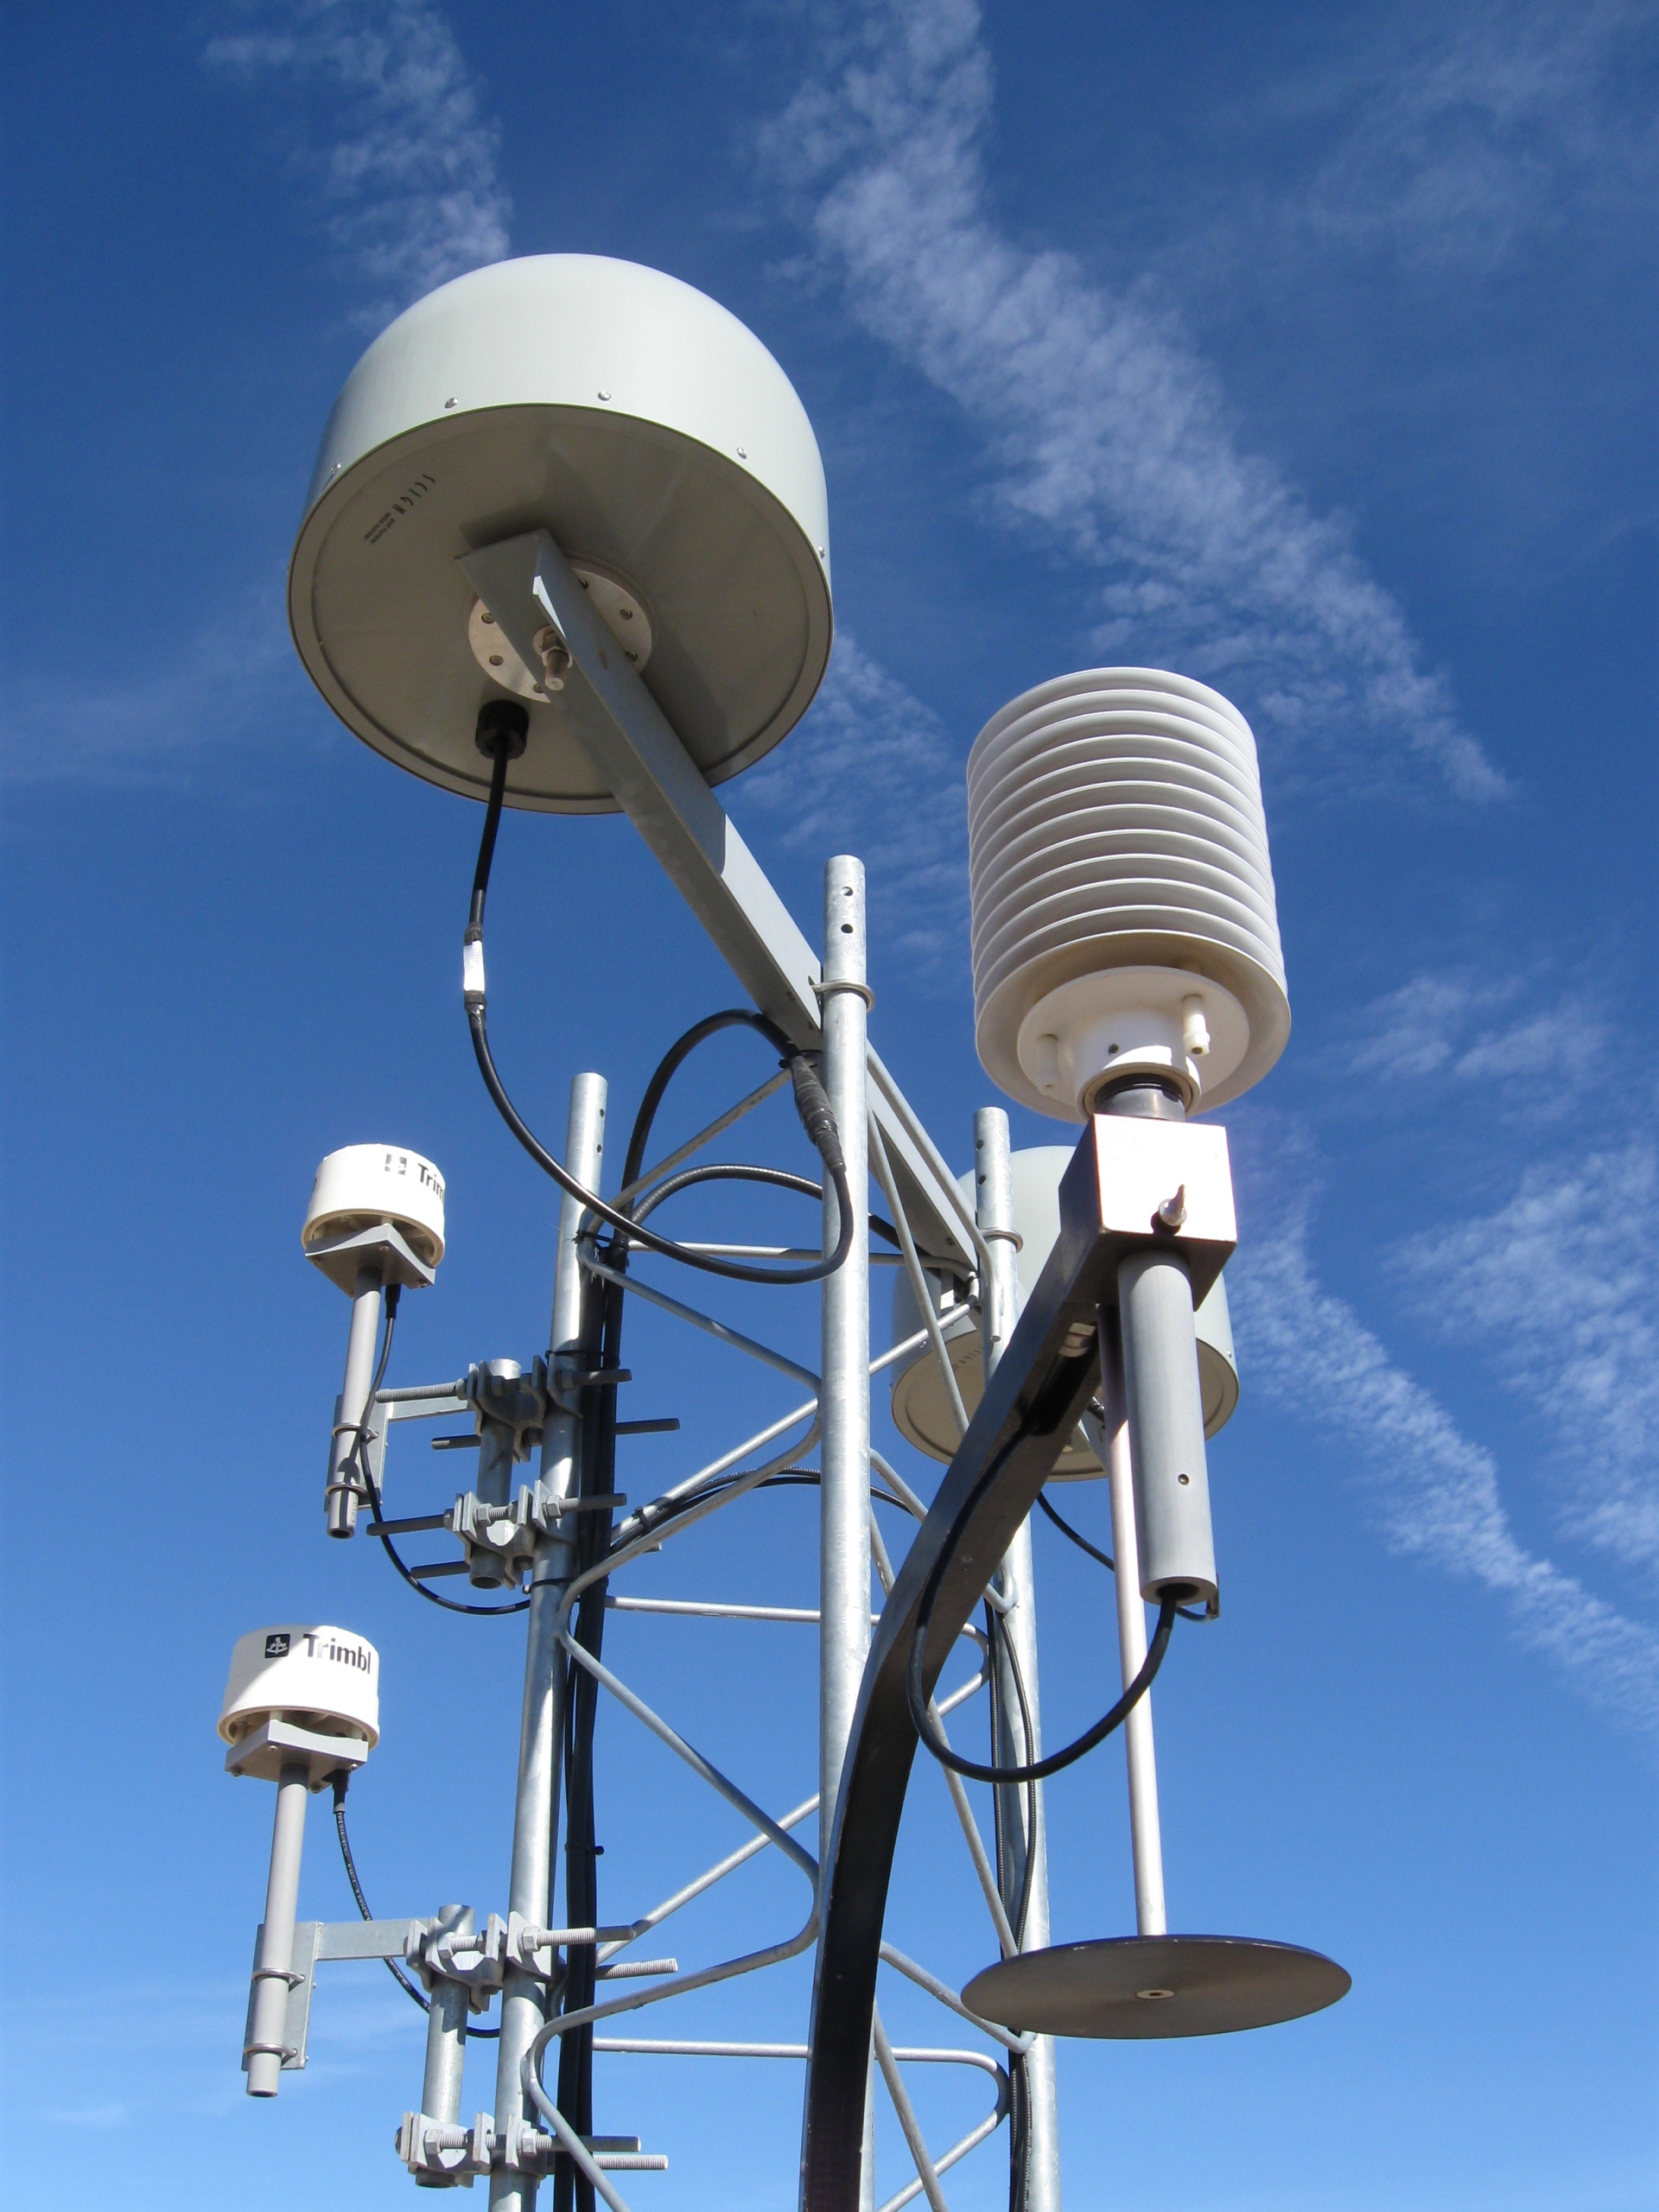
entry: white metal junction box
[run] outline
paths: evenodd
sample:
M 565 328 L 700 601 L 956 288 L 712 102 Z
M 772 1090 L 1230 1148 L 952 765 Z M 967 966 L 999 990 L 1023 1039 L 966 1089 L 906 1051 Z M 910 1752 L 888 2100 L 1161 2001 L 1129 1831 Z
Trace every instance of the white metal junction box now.
M 1194 1309 L 1206 1296 L 1236 1245 L 1237 1231 L 1226 1130 L 1214 1124 L 1096 1114 L 1065 1180 L 1083 1173 L 1090 1178 L 1095 1233 L 1122 1240 L 1123 1256 L 1155 1240 L 1182 1257 L 1191 1276 Z
M 1034 1286 L 1059 1231 L 1058 1185 L 1075 1155 L 1074 1145 L 1027 1147 L 1011 1154 L 1014 1226 L 1020 1239 L 1015 1268 L 1023 1298 Z M 947 1463 L 954 1454 L 957 1438 L 951 1408 L 930 1346 L 923 1345 L 894 1369 L 892 1388 L 892 1417 L 909 1442 L 931 1458 Z M 1211 1438 L 1229 1421 L 1238 1403 L 1240 1387 L 1224 1277 L 1219 1275 L 1194 1313 L 1205 1433 Z M 950 1278 L 929 1278 L 940 1286 L 936 1307 L 965 1411 L 971 1416 L 983 1393 L 983 1362 L 978 1313 Z M 899 1269 L 893 1277 L 891 1342 L 895 1345 L 913 1337 L 923 1326 L 907 1271 Z M 1058 1459 L 1052 1480 L 1097 1479 L 1105 1471 L 1081 1428 Z M 957 1179 L 965 1196 L 972 1199 L 972 1174 Z

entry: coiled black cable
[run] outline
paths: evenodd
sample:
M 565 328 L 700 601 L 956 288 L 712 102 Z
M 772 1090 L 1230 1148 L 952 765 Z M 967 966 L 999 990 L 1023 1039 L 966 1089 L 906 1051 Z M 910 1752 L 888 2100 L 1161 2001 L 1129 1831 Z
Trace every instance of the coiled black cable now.
M 1037 1503 L 1051 1522 L 1075 1546 L 1106 1569 L 1116 1573 L 1116 1560 L 1097 1548 L 1058 1512 L 1050 1503 L 1045 1493 L 1039 1492 Z M 1205 1624 L 1211 1617 L 1206 1609 L 1181 1605 L 1177 1608 L 1179 1618 Z
M 347 1831 L 345 1808 L 350 1773 L 341 1770 L 332 1777 L 334 1822 L 346 1877 L 363 1921 L 372 1921 L 373 1915 L 361 1887 Z M 423 1997 L 395 1960 L 388 1958 L 383 1961 L 395 1980 L 423 2012 L 429 2012 L 429 2000 Z M 476 2039 L 499 2039 L 499 2029 L 474 2029 L 468 2025 L 465 2035 Z
M 703 1182 L 721 1180 L 747 1181 L 783 1189 L 822 1200 L 823 1185 L 793 1172 L 753 1163 L 709 1163 L 681 1171 L 667 1177 L 630 1202 L 632 1218 L 640 1222 L 663 1201 L 684 1189 Z M 868 1217 L 869 1230 L 899 1249 L 900 1245 L 899 1235 L 893 1224 L 874 1213 Z
M 357 1434 L 351 1456 L 377 1522 L 385 1520 L 381 1495 L 372 1472 L 368 1447 L 369 1416 L 387 1370 L 402 1287 L 394 1284 L 384 1289 L 383 1302 L 385 1318 L 383 1346 L 372 1383 L 363 1420 L 356 1425 Z M 389 1535 L 376 1532 L 386 1554 L 404 1581 L 418 1595 L 439 1608 L 473 1617 L 490 1617 L 519 1612 L 528 1608 L 529 1598 L 505 1605 L 480 1605 L 445 1599 L 429 1589 L 412 1572 Z
M 1116 1730 L 1152 1684 L 1162 1663 L 1179 1608 L 1173 1597 L 1164 1597 L 1145 1662 L 1117 1701 L 1090 1729 L 1062 1750 L 1027 1764 L 1003 1768 L 966 1759 L 948 1743 L 929 1713 L 923 1678 L 925 1645 L 939 1590 L 970 1516 L 1028 1433 L 1023 1423 L 1000 1449 L 964 1502 L 924 1586 L 908 1649 L 906 1679 L 907 1707 L 920 1742 L 939 1763 L 968 1778 L 999 1784 L 1040 1781 L 1071 1766 Z
M 1116 1573 L 1116 1566 L 1113 1559 L 1099 1549 L 1058 1512 L 1043 1492 L 1039 1492 L 1037 1503 L 1048 1519 L 1070 1541 L 1107 1570 Z
M 588 1190 L 548 1151 L 518 1115 L 495 1067 L 487 1034 L 486 998 L 482 979 L 483 917 L 512 745 L 506 728 L 493 724 L 487 732 L 494 762 L 486 819 L 475 870 L 465 947 L 479 950 L 477 979 L 468 971 L 464 981 L 464 1000 L 477 1063 L 487 1090 L 504 1121 L 526 1152 L 560 1187 L 588 1211 L 660 1255 L 728 1279 L 772 1286 L 815 1283 L 837 1270 L 848 1257 L 853 1232 L 852 1199 L 835 1117 L 819 1077 L 808 1059 L 766 1016 L 743 1012 L 710 1018 L 702 1033 L 738 1021 L 756 1028 L 778 1047 L 791 1072 L 798 1112 L 836 1192 L 840 1230 L 834 1251 L 816 1263 L 791 1268 L 760 1268 L 699 1254 L 633 1224 L 629 1215 Z M 675 1069 L 671 1065 L 662 1075 L 658 1098 Z M 480 721 L 480 743 L 486 733 Z

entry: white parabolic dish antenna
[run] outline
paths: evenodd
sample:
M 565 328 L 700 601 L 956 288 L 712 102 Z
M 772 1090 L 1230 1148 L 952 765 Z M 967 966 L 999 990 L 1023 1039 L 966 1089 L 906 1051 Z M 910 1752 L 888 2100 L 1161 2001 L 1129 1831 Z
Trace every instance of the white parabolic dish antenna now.
M 777 745 L 807 709 L 828 664 L 832 624 L 825 483 L 817 442 L 801 402 L 776 360 L 746 327 L 703 294 L 663 273 L 607 257 L 557 254 L 510 260 L 464 275 L 418 302 L 382 333 L 351 373 L 329 419 L 289 575 L 289 620 L 301 658 L 332 708 L 355 733 L 395 763 L 447 788 L 483 798 L 491 768 L 473 737 L 480 709 L 491 698 L 521 698 L 531 714 L 527 748 L 508 773 L 507 804 L 556 812 L 615 810 L 580 741 L 586 686 L 543 691 L 482 610 L 458 563 L 480 546 L 546 529 L 584 582 L 596 608 L 710 784 L 734 775 Z

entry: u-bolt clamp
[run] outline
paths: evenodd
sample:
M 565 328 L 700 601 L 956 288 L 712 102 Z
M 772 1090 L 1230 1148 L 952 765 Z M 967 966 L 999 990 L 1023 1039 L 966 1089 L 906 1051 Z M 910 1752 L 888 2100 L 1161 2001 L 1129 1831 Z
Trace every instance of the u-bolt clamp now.
M 465 1393 L 480 1420 L 496 1423 L 512 1431 L 514 1461 L 524 1461 L 541 1441 L 550 1401 L 545 1360 L 537 1356 L 529 1372 L 511 1376 L 493 1373 L 489 1365 L 474 1363 L 469 1367 Z
M 564 1969 L 557 1955 L 560 1950 L 632 1942 L 642 1933 L 645 1923 L 589 1927 L 550 1928 L 531 1923 L 515 1911 L 509 1915 L 505 1942 L 506 1961 L 535 1977 L 555 1981 L 562 1977 Z M 544 1967 L 540 1963 L 540 1954 L 548 1954 L 550 1963 Z
M 538 1357 L 532 1365 L 532 1378 L 543 1387 L 549 1404 L 577 1419 L 592 1408 L 583 1406 L 583 1395 L 600 1389 L 620 1387 L 632 1381 L 632 1370 L 596 1368 L 586 1363 L 583 1353 L 568 1351 L 554 1356 L 553 1365 Z
M 499 2152 L 501 2164 L 506 2171 L 543 2176 L 552 2171 L 555 2156 L 561 2147 L 556 2139 L 517 2117 L 509 2117 L 501 2137 L 493 2139 L 492 2153 Z
M 559 2146 L 556 2139 L 514 2116 L 499 2133 L 489 2114 L 478 2113 L 471 2128 L 437 2120 L 423 2113 L 404 2112 L 396 2141 L 397 2154 L 412 2175 L 427 2179 L 427 2185 L 471 2186 L 474 2176 L 488 2176 L 495 2167 L 537 2176 L 549 2171 Z
M 471 2187 L 474 2176 L 488 2176 L 492 2170 L 495 2131 L 489 2115 L 479 2113 L 471 2129 L 463 2129 L 457 2124 L 440 2121 L 423 2113 L 404 2112 L 396 2140 L 397 2155 L 413 2176 L 425 2179 L 427 2185 Z
M 527 1567 L 533 1557 L 535 1541 L 534 1495 L 529 1487 L 521 1485 L 514 1500 L 506 1503 L 485 1501 L 471 1491 L 459 1495 L 448 1517 L 450 1530 L 468 1548 L 480 1547 L 512 1561 L 517 1559 Z
M 460 1985 L 468 1991 L 468 2009 L 480 2013 L 486 2010 L 493 1993 L 500 1987 L 505 1973 L 507 1927 L 499 1916 L 491 1913 L 482 1930 L 468 1933 L 442 1928 L 435 1918 L 413 1921 L 405 1937 L 404 1961 L 420 1977 L 429 1994 L 440 1980 Z

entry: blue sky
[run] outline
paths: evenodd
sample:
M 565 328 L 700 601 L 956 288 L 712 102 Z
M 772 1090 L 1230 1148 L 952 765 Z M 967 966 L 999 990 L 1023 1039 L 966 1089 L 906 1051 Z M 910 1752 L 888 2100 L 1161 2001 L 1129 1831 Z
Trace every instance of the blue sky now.
M 543 1341 L 553 1209 L 471 1070 L 455 986 L 475 810 L 401 776 L 332 724 L 286 634 L 282 575 L 323 418 L 358 353 L 425 289 L 507 252 L 620 255 L 671 271 L 761 335 L 801 392 L 830 483 L 838 639 L 820 702 L 782 748 L 724 796 L 804 925 L 830 851 L 870 867 L 875 1038 L 948 1150 L 991 1095 L 972 1053 L 962 771 L 982 722 L 1016 691 L 1067 669 L 1113 661 L 1166 665 L 1232 697 L 1258 733 L 1296 1029 L 1287 1053 L 1227 1120 L 1244 1239 L 1231 1272 L 1244 1399 L 1214 1448 L 1226 1614 L 1173 1659 L 1158 1698 L 1173 1917 L 1317 1944 L 1355 1975 L 1337 2012 L 1255 2037 L 1063 2054 L 1064 2168 L 1071 2202 L 1200 2211 L 1624 2212 L 1656 2198 L 1653 1751 L 1659 1732 L 1654 982 L 1656 16 L 1652 5 L 975 10 L 965 0 L 626 14 L 378 0 L 14 20 L 10 33 L 5 894 L 10 2059 L 19 2202 L 406 2202 L 389 2145 L 419 2086 L 420 2024 L 378 1972 L 336 1967 L 314 2015 L 314 2062 L 274 2107 L 240 2096 L 246 1957 L 262 1898 L 269 1795 L 221 1775 L 212 1722 L 234 1637 L 266 1619 L 338 1619 L 383 1653 L 386 1735 L 352 1800 L 363 1876 L 382 1913 L 501 1905 L 520 1667 L 518 1632 L 418 1609 L 365 1545 L 328 1546 L 319 1499 L 344 1301 L 301 1262 L 296 1233 L 315 1160 L 340 1143 L 406 1141 L 449 1182 L 451 1245 L 436 1290 L 407 1301 L 396 1363 L 404 1381 Z M 556 1135 L 571 1075 L 598 1066 L 628 1112 L 661 1046 L 732 987 L 624 823 L 510 818 L 491 900 L 493 1033 L 514 1090 Z M 601 2072 L 601 2126 L 674 2161 L 631 2185 L 635 2211 L 791 2202 L 798 2078 L 615 2058 Z M 771 1804 L 811 1786 L 810 1643 L 796 1630 L 615 1622 L 607 1652 Z M 636 1910 L 740 1839 L 608 1713 L 601 1745 L 602 1895 Z M 633 1444 L 620 1472 L 636 1497 L 788 1401 L 665 1324 L 631 1320 L 629 1412 L 681 1414 L 682 1436 Z M 1120 1761 L 1109 1749 L 1050 1798 L 1056 1933 L 1120 1932 L 1132 1916 Z M 920 1776 L 894 1893 L 893 1928 L 958 1982 L 989 1960 L 947 1800 Z M 647 1584 L 667 1592 L 812 1602 L 810 1509 L 781 1491 Z M 1102 1587 L 1039 1533 L 1052 1726 L 1096 1710 L 1110 1633 Z M 684 1963 L 786 1930 L 802 1902 L 785 1867 L 685 1917 Z M 793 2037 L 806 1978 L 791 1969 L 639 2031 Z M 752 1052 L 723 1044 L 684 1085 L 683 1129 L 757 1079 Z M 715 1294 L 733 1315 L 810 1352 L 810 1294 Z M 346 1916 L 350 1898 L 314 1811 L 302 1910 Z M 976 2111 L 961 2083 L 918 2084 L 936 2141 Z M 399 1505 L 443 1502 L 414 1446 L 394 1470 Z M 982 2152 L 953 2202 L 1005 2198 L 999 2153 Z M 941 2024 L 884 1993 L 896 2040 L 937 2040 Z M 766 1156 L 799 1164 L 784 1109 L 755 1123 Z

